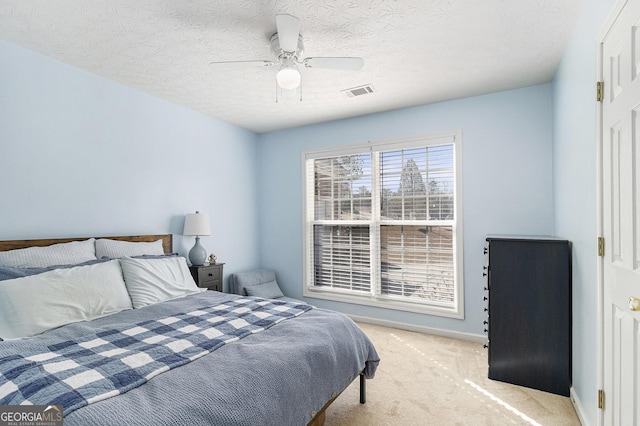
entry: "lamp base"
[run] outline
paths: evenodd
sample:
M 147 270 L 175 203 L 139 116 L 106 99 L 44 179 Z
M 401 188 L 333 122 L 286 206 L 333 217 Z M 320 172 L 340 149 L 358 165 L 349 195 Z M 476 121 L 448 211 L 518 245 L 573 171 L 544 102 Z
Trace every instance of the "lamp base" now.
M 204 264 L 207 258 L 207 253 L 204 247 L 200 243 L 200 239 L 197 235 L 195 239 L 195 244 L 189 253 L 189 259 L 192 265 L 197 266 L 205 265 Z

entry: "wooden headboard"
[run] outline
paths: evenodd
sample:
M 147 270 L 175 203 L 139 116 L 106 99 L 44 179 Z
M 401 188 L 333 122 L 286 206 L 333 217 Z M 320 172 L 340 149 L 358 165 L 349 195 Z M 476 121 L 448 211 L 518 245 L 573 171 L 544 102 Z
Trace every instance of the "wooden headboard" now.
M 89 238 L 104 238 L 116 240 L 135 242 L 152 242 L 161 239 L 165 253 L 171 253 L 173 249 L 173 241 L 172 234 L 160 234 L 156 235 L 117 236 L 95 237 L 60 238 L 52 239 L 17 240 L 10 240 L 0 241 L 0 251 L 4 251 L 29 247 L 37 246 L 41 247 L 59 243 L 64 243 L 68 242 L 85 240 Z

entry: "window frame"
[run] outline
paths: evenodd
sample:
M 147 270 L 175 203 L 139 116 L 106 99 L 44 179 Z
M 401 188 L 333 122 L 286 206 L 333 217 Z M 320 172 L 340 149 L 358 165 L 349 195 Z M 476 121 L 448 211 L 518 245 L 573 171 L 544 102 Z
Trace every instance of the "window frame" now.
M 461 319 L 464 319 L 463 243 L 462 190 L 462 143 L 461 130 L 403 139 L 388 140 L 308 150 L 302 151 L 303 239 L 303 296 L 313 298 L 360 305 Z M 453 162 L 454 172 L 454 221 L 428 220 L 434 226 L 451 225 L 453 232 L 453 252 L 454 300 L 451 306 L 433 301 L 419 303 L 379 294 L 379 288 L 366 294 L 356 294 L 336 288 L 318 287 L 314 286 L 314 224 L 326 224 L 314 218 L 314 186 L 315 182 L 313 160 L 330 157 L 425 147 L 453 144 L 454 158 Z M 424 221 L 400 220 L 387 221 L 379 219 L 380 207 L 380 196 L 372 186 L 372 214 L 378 214 L 378 219 L 371 219 L 381 226 L 386 224 L 399 225 L 422 225 Z M 380 249 L 374 246 L 378 242 L 377 238 L 371 238 L 371 261 L 375 266 L 371 268 L 372 286 L 380 287 Z M 372 180 L 379 179 L 379 164 L 372 159 Z M 346 226 L 362 225 L 363 221 L 350 221 L 346 220 L 339 223 Z

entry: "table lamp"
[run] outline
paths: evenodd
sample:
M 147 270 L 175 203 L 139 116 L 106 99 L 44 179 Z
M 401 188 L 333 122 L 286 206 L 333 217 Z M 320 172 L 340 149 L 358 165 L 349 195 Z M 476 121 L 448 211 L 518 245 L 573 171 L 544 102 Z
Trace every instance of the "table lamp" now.
M 188 236 L 195 236 L 195 244 L 189 253 L 189 259 L 192 265 L 199 266 L 204 264 L 207 258 L 207 253 L 204 247 L 200 243 L 200 236 L 206 236 L 211 235 L 210 223 L 208 214 L 204 214 L 197 211 L 193 214 L 187 214 L 185 217 L 183 235 Z

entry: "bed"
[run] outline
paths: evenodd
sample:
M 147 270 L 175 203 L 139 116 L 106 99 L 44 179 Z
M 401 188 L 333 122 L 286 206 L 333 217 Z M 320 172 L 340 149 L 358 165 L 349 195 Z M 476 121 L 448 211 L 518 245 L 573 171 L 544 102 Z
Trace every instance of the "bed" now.
M 0 345 L 0 405 L 29 404 L 60 407 L 64 414 L 64 425 L 290 425 L 323 425 L 326 407 L 354 380 L 360 380 L 362 404 L 365 400 L 365 379 L 374 378 L 379 358 L 372 343 L 353 321 L 342 314 L 301 303 L 199 290 L 193 283 L 183 258 L 172 254 L 172 235 L 143 235 L 114 237 L 0 241 L 0 263 L 10 275 L 0 282 Z M 19 255 L 17 261 L 11 257 L 22 249 L 37 251 L 75 243 L 90 249 L 89 240 L 94 244 L 96 259 L 61 255 L 42 263 L 74 260 L 65 267 L 38 264 L 25 266 Z M 74 311 L 61 319 L 59 309 Z M 98 283 L 89 290 L 85 289 L 93 279 Z M 124 284 L 129 300 L 121 292 Z

